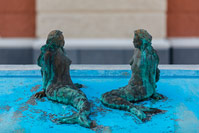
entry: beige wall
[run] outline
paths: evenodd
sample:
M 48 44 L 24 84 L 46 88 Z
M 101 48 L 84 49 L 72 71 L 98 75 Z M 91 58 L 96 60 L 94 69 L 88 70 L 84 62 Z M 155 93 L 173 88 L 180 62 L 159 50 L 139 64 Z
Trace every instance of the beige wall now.
M 135 29 L 142 28 L 146 29 L 156 38 L 166 38 L 166 6 L 167 0 L 37 0 L 37 9 L 36 34 L 38 38 L 46 37 L 49 31 L 55 29 L 59 29 L 63 31 L 66 38 L 132 38 L 133 32 Z

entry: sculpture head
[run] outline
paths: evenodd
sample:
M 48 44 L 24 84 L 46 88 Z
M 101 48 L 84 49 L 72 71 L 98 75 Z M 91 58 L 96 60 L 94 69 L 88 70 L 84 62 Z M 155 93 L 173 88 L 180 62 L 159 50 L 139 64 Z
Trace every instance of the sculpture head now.
M 134 40 L 133 41 L 135 48 L 140 48 L 138 49 L 145 48 L 150 45 L 151 45 L 152 37 L 147 31 L 143 29 L 138 29 L 140 30 L 136 30 L 134 33 Z
M 52 30 L 54 31 L 51 31 L 48 35 L 46 43 L 47 44 L 52 47 L 54 48 L 58 48 L 63 47 L 65 43 L 64 38 L 64 37 L 61 31 L 57 30 Z

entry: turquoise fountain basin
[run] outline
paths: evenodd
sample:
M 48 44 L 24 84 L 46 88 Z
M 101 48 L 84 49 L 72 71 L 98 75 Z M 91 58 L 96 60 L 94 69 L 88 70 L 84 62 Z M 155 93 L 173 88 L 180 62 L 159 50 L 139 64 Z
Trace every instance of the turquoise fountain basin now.
M 69 105 L 64 105 L 50 101 L 46 98 L 38 99 L 33 98 L 35 93 L 42 90 L 42 80 L 39 68 L 34 65 L 17 66 L 10 65 L 12 66 L 0 66 L 0 132 L 29 132 L 33 133 L 46 132 L 79 132 L 83 133 L 104 132 L 109 132 L 118 133 L 123 132 L 127 133 L 138 132 L 151 132 L 155 133 L 168 132 L 199 132 L 199 66 L 160 66 L 161 74 L 160 80 L 157 84 L 157 92 L 162 94 L 168 98 L 167 100 L 163 100 L 157 101 L 151 100 L 139 103 L 137 104 L 149 107 L 158 108 L 167 111 L 163 114 L 154 115 L 150 121 L 143 123 L 132 114 L 124 111 L 108 108 L 102 105 L 100 101 L 100 96 L 104 93 L 113 89 L 117 89 L 119 87 L 125 86 L 130 78 L 131 74 L 130 66 L 126 65 L 105 65 L 101 66 L 93 65 L 75 65 L 71 67 L 71 76 L 74 83 L 80 83 L 84 85 L 83 91 L 87 96 L 92 106 L 90 118 L 96 122 L 98 126 L 96 128 L 90 129 L 82 127 L 77 124 L 72 125 L 62 124 L 57 124 L 53 122 L 53 119 L 70 115 L 77 111 Z

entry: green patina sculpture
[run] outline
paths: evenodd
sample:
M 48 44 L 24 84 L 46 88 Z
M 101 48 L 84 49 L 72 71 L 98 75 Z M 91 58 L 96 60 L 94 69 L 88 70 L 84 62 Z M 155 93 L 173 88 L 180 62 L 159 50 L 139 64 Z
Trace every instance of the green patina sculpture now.
M 41 72 L 43 81 L 43 91 L 36 93 L 34 97 L 39 98 L 46 96 L 50 100 L 69 105 L 71 105 L 76 108 L 79 112 L 72 115 L 68 117 L 59 118 L 55 120 L 58 123 L 74 124 L 77 123 L 82 126 L 89 128 L 93 127 L 94 126 L 92 122 L 88 119 L 90 112 L 90 104 L 86 96 L 86 95 L 78 88 L 82 86 L 79 84 L 73 84 L 73 83 L 70 76 L 69 69 L 71 62 L 71 61 L 67 56 L 65 52 L 63 47 L 65 42 L 64 43 L 64 38 L 61 31 L 57 30 L 54 30 L 49 33 L 46 44 L 45 45 L 41 47 L 41 53 L 38 59 L 38 64 L 41 68 Z
M 159 79 L 160 74 L 160 70 L 158 69 L 159 59 L 159 58 L 156 52 L 151 45 L 152 37 L 146 30 L 140 29 L 141 30 L 136 30 L 134 36 L 134 41 L 133 41 L 135 48 L 134 54 L 130 62 L 132 72 L 132 76 L 128 84 L 124 87 L 118 88 L 120 89 L 113 90 L 102 95 L 101 100 L 101 101 L 104 105 L 109 107 L 112 108 L 128 111 L 135 115 L 140 119 L 143 121 L 146 121 L 150 119 L 149 115 L 146 114 L 153 114 L 162 112 L 162 110 L 154 108 L 150 108 L 142 106 L 134 105 L 133 103 L 145 100 L 149 98 L 160 99 L 164 98 L 163 96 L 157 93 L 156 92 L 156 83 Z

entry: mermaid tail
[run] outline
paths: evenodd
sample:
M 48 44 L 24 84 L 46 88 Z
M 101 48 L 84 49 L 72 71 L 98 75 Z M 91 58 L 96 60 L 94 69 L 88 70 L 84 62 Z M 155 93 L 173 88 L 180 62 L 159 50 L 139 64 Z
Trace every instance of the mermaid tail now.
M 84 127 L 90 128 L 92 127 L 92 123 L 89 119 L 90 111 L 90 103 L 89 103 L 87 98 L 85 94 L 79 89 L 74 89 L 69 86 L 67 86 L 59 88 L 55 95 L 56 97 L 56 101 L 67 105 L 71 105 L 78 110 L 78 113 L 74 113 L 73 115 L 66 117 L 59 118 L 54 120 L 56 123 L 65 124 L 78 124 Z
M 130 102 L 127 100 L 121 97 L 119 93 L 115 93 L 119 91 L 110 91 L 112 92 L 108 92 L 102 95 L 101 100 L 102 104 L 103 104 L 108 107 L 116 109 L 124 110 L 129 112 L 137 116 L 140 120 L 144 122 L 150 120 L 151 115 L 154 114 L 165 112 L 159 109 L 154 108 L 150 108 L 142 106 L 135 105 L 131 102 Z
M 142 106 L 136 106 L 136 110 L 137 108 L 136 112 L 131 109 L 130 112 L 134 114 L 143 122 L 149 121 L 150 120 L 152 115 L 154 114 L 163 113 L 166 111 L 155 108 L 150 108 Z
M 71 116 L 59 118 L 54 121 L 61 124 L 78 124 L 84 127 L 88 128 L 92 128 L 92 124 L 91 120 L 90 120 L 84 115 L 82 115 L 77 113 L 72 115 Z

